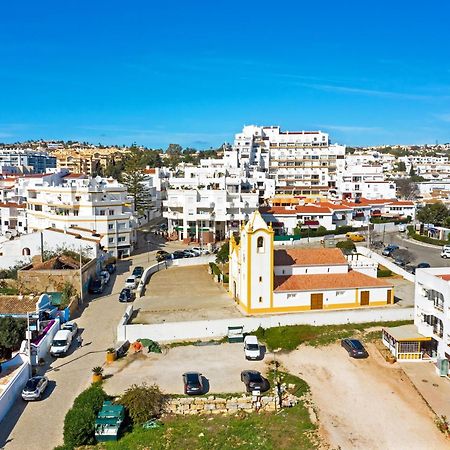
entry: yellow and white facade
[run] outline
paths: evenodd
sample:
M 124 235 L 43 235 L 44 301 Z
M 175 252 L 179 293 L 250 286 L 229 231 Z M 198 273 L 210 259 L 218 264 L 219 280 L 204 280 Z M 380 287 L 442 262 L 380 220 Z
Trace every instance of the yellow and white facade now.
M 255 211 L 245 225 L 241 227 L 239 243 L 233 236 L 230 241 L 229 274 L 229 292 L 243 311 L 249 314 L 277 313 L 350 308 L 356 308 L 366 306 L 383 306 L 393 303 L 394 293 L 392 284 L 388 282 L 350 269 L 348 262 L 339 249 L 310 248 L 306 249 L 274 249 L 274 232 L 271 226 L 266 223 L 259 212 Z

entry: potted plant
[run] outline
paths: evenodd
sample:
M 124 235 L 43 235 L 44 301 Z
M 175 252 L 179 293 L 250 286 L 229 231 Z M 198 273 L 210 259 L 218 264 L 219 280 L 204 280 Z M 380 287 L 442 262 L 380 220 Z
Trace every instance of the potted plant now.
M 112 363 L 116 358 L 116 350 L 113 348 L 108 348 L 106 354 L 106 362 L 108 363 Z
M 103 378 L 103 368 L 99 366 L 92 368 L 92 374 L 93 372 L 92 378 L 92 383 L 101 382 Z

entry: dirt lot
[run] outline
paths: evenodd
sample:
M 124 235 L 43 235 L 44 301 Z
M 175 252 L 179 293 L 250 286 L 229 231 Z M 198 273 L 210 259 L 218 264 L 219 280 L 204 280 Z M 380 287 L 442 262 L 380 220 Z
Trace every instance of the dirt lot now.
M 391 449 L 426 450 L 449 448 L 449 443 L 438 430 L 433 422 L 434 417 L 407 377 L 398 366 L 385 363 L 374 346 L 368 346 L 370 357 L 365 360 L 356 360 L 349 358 L 344 350 L 338 345 L 319 348 L 304 347 L 285 355 L 280 355 L 281 362 L 290 372 L 306 380 L 311 388 L 313 401 L 317 408 L 320 423 L 321 433 L 332 448 L 353 449 Z
M 206 320 L 237 317 L 242 316 L 232 300 L 223 287 L 214 281 L 209 273 L 206 265 L 199 266 L 175 267 L 154 274 L 146 288 L 146 295 L 134 302 L 134 307 L 141 309 L 131 323 L 152 323 L 173 322 L 197 320 Z
M 146 382 L 150 384 L 156 383 L 165 393 L 182 394 L 183 390 L 181 375 L 187 371 L 200 371 L 209 382 L 211 393 L 229 393 L 244 392 L 244 386 L 240 379 L 241 370 L 254 369 L 264 372 L 266 367 L 266 361 L 271 360 L 267 355 L 264 361 L 247 361 L 244 356 L 243 344 L 230 344 L 199 346 L 182 346 L 169 349 L 167 354 L 144 354 L 132 355 L 122 360 L 117 361 L 105 370 L 105 375 L 114 375 L 105 382 L 105 390 L 111 394 L 119 394 L 132 384 Z

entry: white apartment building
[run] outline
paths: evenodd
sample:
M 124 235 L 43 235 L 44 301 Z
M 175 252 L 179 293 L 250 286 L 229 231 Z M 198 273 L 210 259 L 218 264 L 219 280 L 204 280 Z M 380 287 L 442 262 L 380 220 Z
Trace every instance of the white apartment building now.
M 170 173 L 168 169 L 162 168 L 151 168 L 147 167 L 145 171 L 147 178 L 145 185 L 149 191 L 151 198 L 151 207 L 146 214 L 146 220 L 148 221 L 162 216 L 162 208 L 163 202 L 167 197 L 167 189 L 169 182 Z
M 167 200 L 163 200 L 164 210 L 163 215 L 168 221 L 168 232 L 172 239 L 187 240 L 193 240 L 204 243 L 209 243 L 229 237 L 231 233 L 239 231 L 239 227 L 242 221 L 246 221 L 251 213 L 256 210 L 264 197 L 266 190 L 271 194 L 273 190 L 273 181 L 258 176 L 252 177 L 248 169 L 242 168 L 230 167 L 222 160 L 202 160 L 199 167 L 186 166 L 171 175 L 167 192 Z
M 13 148 L 2 148 L 0 151 L 0 167 L 5 166 L 15 167 L 23 169 L 23 170 L 35 173 L 45 173 L 48 169 L 52 169 L 56 168 L 56 158 L 50 155 L 46 152 Z
M 29 232 L 38 231 L 48 228 L 54 228 L 69 231 L 90 231 L 93 236 L 100 236 L 102 247 L 116 257 L 122 257 L 129 256 L 136 241 L 136 219 L 132 214 L 132 206 L 131 201 L 127 196 L 127 189 L 115 180 L 98 177 L 93 178 L 77 174 L 62 173 L 46 176 L 19 179 L 19 192 L 22 192 L 26 200 L 27 223 Z
M 377 164 L 352 164 L 353 161 L 347 159 L 339 161 L 336 183 L 336 188 L 330 190 L 331 196 L 337 199 L 353 199 L 362 197 L 368 199 L 392 199 L 396 198 L 396 187 L 395 182 L 386 180 L 384 171 L 382 166 Z
M 416 270 L 415 297 L 415 313 L 414 322 L 420 334 L 431 339 L 425 348 L 430 350 L 428 356 L 437 358 L 450 360 L 450 268 L 429 268 Z M 422 347 L 422 356 L 425 349 Z
M 336 179 L 336 161 L 345 157 L 345 146 L 337 145 L 330 143 L 328 134 L 317 131 L 283 131 L 277 126 L 261 127 L 252 125 L 244 127 L 241 133 L 236 134 L 233 149 L 224 151 L 224 160 L 231 166 L 249 167 L 268 172 L 269 178 L 275 180 L 276 194 L 308 195 L 327 195 L 329 189 L 335 187 Z

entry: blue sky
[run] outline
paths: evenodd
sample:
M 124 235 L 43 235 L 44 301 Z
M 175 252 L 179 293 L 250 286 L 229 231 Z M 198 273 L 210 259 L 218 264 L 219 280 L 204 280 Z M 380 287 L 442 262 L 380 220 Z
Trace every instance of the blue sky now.
M 2 2 L 0 9 L 0 143 L 29 139 L 75 139 L 108 144 L 138 144 L 165 148 L 171 142 L 205 149 L 231 140 L 244 124 L 277 125 L 289 130 L 318 129 L 329 132 L 333 141 L 349 145 L 450 142 L 450 28 L 448 24 L 450 5 L 447 1 L 424 2 L 403 0 L 370 2 L 352 1 L 234 1 L 220 2 L 202 1 L 180 2 L 79 0 L 75 2 L 25 0 L 21 2 Z

